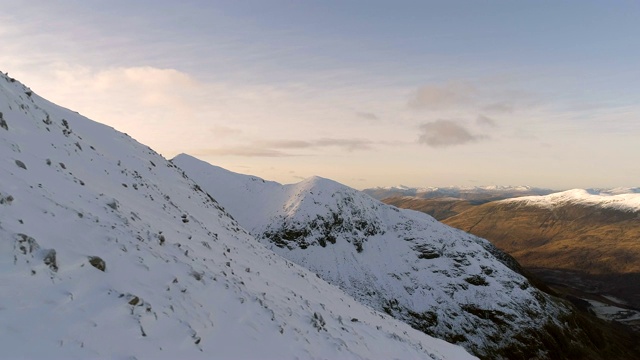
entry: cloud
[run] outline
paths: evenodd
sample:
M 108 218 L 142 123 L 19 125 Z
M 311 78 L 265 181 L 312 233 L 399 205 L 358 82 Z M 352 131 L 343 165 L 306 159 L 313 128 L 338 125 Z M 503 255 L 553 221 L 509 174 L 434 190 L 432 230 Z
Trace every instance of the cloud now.
M 303 149 L 310 148 L 314 146 L 311 142 L 307 141 L 297 140 L 277 140 L 273 141 L 261 141 L 256 144 L 261 147 L 283 149 Z
M 477 93 L 477 89 L 473 86 L 464 82 L 450 82 L 443 84 L 423 86 L 415 92 L 408 102 L 408 107 L 415 109 L 440 110 L 456 108 L 472 104 Z
M 343 148 L 349 151 L 371 149 L 373 142 L 369 140 L 359 139 L 337 139 L 325 138 L 316 141 L 315 144 L 320 147 L 334 146 Z
M 368 112 L 357 112 L 356 115 L 360 118 L 367 120 L 379 120 L 379 117 L 376 115 L 372 113 Z
M 349 151 L 370 149 L 374 145 L 374 141 L 363 139 L 347 139 L 325 138 L 307 141 L 297 140 L 282 140 L 259 142 L 259 146 L 270 148 L 283 149 L 308 149 L 332 147 L 337 147 Z
M 477 116 L 476 122 L 477 124 L 482 126 L 491 127 L 497 127 L 495 120 L 481 114 Z
M 336 147 L 348 151 L 363 150 L 370 149 L 374 143 L 372 141 L 363 139 L 345 139 L 324 138 L 310 141 L 298 140 L 285 140 L 261 141 L 246 145 L 222 147 L 210 149 L 203 149 L 192 151 L 195 156 L 207 156 L 211 155 L 224 156 L 263 157 L 288 157 L 308 155 L 310 154 L 293 153 L 287 152 L 282 150 L 295 150 L 318 149 L 330 147 Z
M 495 113 L 510 113 L 514 112 L 515 108 L 513 104 L 508 102 L 498 102 L 496 103 L 492 103 L 483 107 L 483 110 L 488 112 Z
M 465 128 L 454 121 L 450 120 L 438 120 L 436 121 L 422 124 L 420 127 L 421 134 L 418 139 L 418 142 L 432 147 L 445 147 L 465 144 L 466 143 L 475 142 L 485 138 L 486 136 L 473 134 Z
M 212 132 L 217 136 L 233 136 L 242 134 L 242 131 L 238 129 L 226 126 L 218 125 L 214 125 L 211 129 Z
M 213 155 L 220 156 L 230 156 L 253 157 L 281 157 L 296 156 L 279 151 L 271 149 L 258 148 L 249 146 L 246 147 L 242 146 L 236 146 L 234 147 L 229 147 L 209 149 L 202 149 L 193 151 L 193 156 L 209 156 Z

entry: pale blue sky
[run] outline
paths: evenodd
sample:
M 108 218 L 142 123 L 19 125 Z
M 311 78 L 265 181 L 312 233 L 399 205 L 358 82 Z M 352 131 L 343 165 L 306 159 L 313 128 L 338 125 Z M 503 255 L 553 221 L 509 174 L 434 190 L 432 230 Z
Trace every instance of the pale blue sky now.
M 332 178 L 358 188 L 401 184 L 420 186 L 443 185 L 520 184 L 560 188 L 638 186 L 640 143 L 640 3 L 633 1 L 155 1 L 0 1 L 3 11 L 0 15 L 0 67 L 52 101 L 128 133 L 169 157 L 184 151 L 226 168 L 286 183 L 315 174 Z

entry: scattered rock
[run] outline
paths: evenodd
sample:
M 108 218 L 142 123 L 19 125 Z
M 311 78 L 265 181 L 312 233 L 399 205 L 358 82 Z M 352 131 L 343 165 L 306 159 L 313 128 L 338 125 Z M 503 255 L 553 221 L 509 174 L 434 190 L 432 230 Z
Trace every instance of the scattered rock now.
M 5 203 L 8 205 L 10 205 L 14 199 L 15 198 L 11 195 L 4 196 L 0 195 L 0 205 Z
M 0 127 L 8 131 L 8 125 L 6 121 L 4 120 L 2 112 L 0 112 Z
M 104 260 L 99 257 L 95 256 L 90 256 L 89 259 L 89 263 L 94 267 L 99 270 L 104 272 L 106 269 L 106 264 Z
M 463 279 L 470 284 L 477 286 L 485 286 L 489 285 L 485 278 L 479 275 L 474 275 Z
M 56 251 L 53 249 L 47 249 L 49 250 L 45 250 L 44 255 L 43 261 L 45 264 L 49 266 L 52 271 L 57 272 L 58 268 L 57 260 L 56 255 Z
M 17 242 L 17 246 L 20 251 L 25 255 L 29 253 L 32 253 L 40 248 L 38 244 L 35 239 L 27 235 L 20 233 L 21 234 L 17 234 L 18 239 Z
M 114 210 L 118 210 L 119 205 L 117 200 L 113 199 L 106 205 L 108 206 Z

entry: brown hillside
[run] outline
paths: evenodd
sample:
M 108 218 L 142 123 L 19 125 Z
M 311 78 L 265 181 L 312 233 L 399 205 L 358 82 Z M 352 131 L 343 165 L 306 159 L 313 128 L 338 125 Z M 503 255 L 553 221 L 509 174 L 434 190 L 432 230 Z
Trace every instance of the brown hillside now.
M 503 250 L 515 257 L 525 268 L 534 269 L 536 273 L 543 275 L 547 270 L 564 270 L 583 275 L 582 279 L 596 282 L 591 286 L 623 289 L 624 294 L 619 293 L 615 294 L 632 301 L 636 304 L 640 304 L 640 281 L 629 282 L 630 279 L 640 279 L 640 212 L 628 212 L 612 209 L 574 204 L 557 206 L 551 209 L 511 202 L 493 202 L 471 208 L 442 222 L 487 239 Z
M 472 201 L 455 198 L 442 198 L 428 199 L 406 196 L 397 196 L 383 199 L 381 202 L 401 208 L 414 210 L 426 213 L 438 220 L 442 220 L 456 215 L 477 205 L 477 204 Z

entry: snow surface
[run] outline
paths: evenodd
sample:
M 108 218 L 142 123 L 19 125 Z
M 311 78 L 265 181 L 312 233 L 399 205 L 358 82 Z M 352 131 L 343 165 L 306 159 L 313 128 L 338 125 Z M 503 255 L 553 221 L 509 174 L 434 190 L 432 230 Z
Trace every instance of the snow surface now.
M 552 208 L 560 206 L 571 205 L 596 206 L 624 211 L 640 211 L 640 191 L 636 188 L 617 188 L 613 189 L 575 189 L 543 196 L 531 196 L 502 200 L 503 203 L 515 203 L 546 208 Z
M 3 358 L 61 358 L 186 359 L 199 358 L 252 359 L 324 358 L 385 359 L 461 359 L 472 358 L 464 349 L 426 335 L 397 320 L 366 307 L 316 275 L 265 248 L 226 213 L 219 204 L 171 163 L 126 135 L 44 100 L 14 79 L 0 75 L 0 233 L 0 346 Z M 247 208 L 247 214 L 257 214 L 256 209 Z M 107 266 L 101 271 L 98 257 Z
M 617 321 L 623 323 L 631 323 L 640 321 L 640 311 L 625 308 L 608 304 L 594 300 L 590 299 L 583 299 L 588 301 L 591 306 L 591 308 L 600 318 L 611 321 Z
M 275 252 L 317 273 L 324 279 L 377 310 L 383 310 L 433 335 L 456 342 L 476 354 L 485 355 L 496 349 L 508 346 L 518 341 L 514 335 L 529 333 L 531 329 L 539 329 L 567 310 L 531 286 L 525 278 L 508 267 L 509 259 L 495 257 L 504 255 L 487 241 L 442 224 L 425 214 L 384 205 L 363 193 L 327 179 L 313 177 L 296 184 L 282 185 L 252 176 L 236 174 L 183 154 L 171 160 L 218 200 L 239 223 Z

